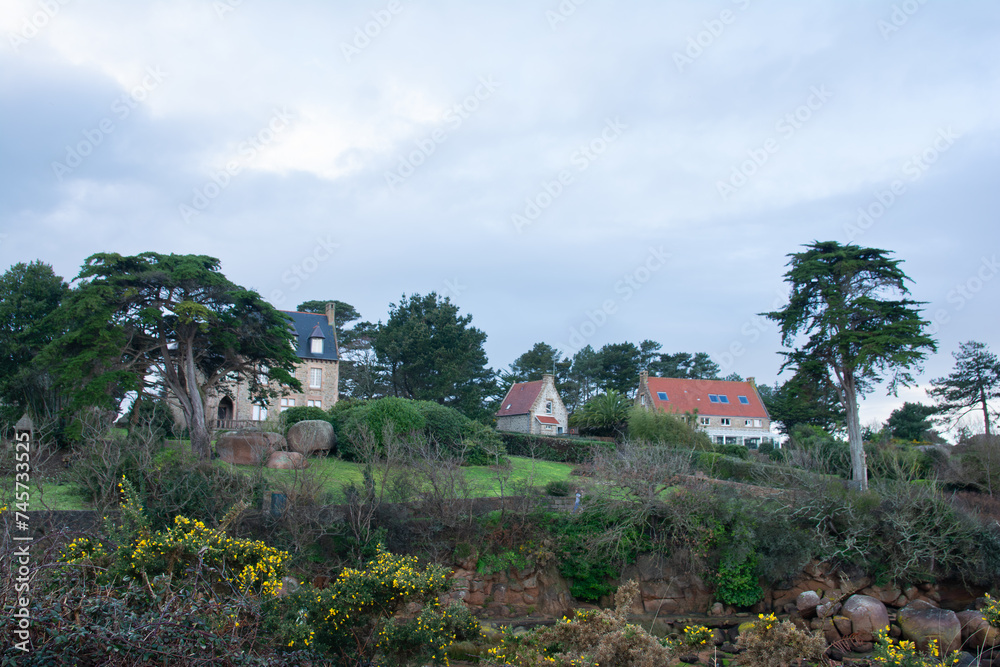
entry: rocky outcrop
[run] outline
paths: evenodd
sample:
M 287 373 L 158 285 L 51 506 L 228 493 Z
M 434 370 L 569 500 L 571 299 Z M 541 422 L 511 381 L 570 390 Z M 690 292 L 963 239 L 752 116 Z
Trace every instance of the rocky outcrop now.
M 566 581 L 551 567 L 504 571 L 487 575 L 475 571 L 475 559 L 461 563 L 452 573 L 452 590 L 439 597 L 443 605 L 455 600 L 463 600 L 477 615 L 492 618 L 505 618 L 535 616 L 561 617 L 575 606 Z
M 271 453 L 267 460 L 266 467 L 273 469 L 306 469 L 309 465 L 309 461 L 302 454 L 295 452 L 276 451 Z
M 259 465 L 266 460 L 274 449 L 274 444 L 269 435 L 260 431 L 250 430 L 241 430 L 221 434 L 216 440 L 216 450 L 222 460 L 228 463 L 239 465 Z
M 289 449 L 307 456 L 319 451 L 327 451 L 333 448 L 336 439 L 333 427 L 330 423 L 322 420 L 305 420 L 293 424 L 287 431 L 286 438 Z
M 961 635 L 964 649 L 977 653 L 985 649 L 996 647 L 1000 647 L 1000 629 L 989 625 L 981 611 L 970 610 L 958 612 L 957 617 L 961 627 Z
M 915 642 L 919 649 L 925 651 L 929 649 L 932 641 L 936 641 L 943 655 L 959 649 L 962 642 L 962 627 L 957 615 L 954 611 L 939 608 L 926 601 L 918 600 L 909 604 L 898 612 L 897 619 L 903 638 Z
M 851 632 L 858 636 L 861 641 L 871 641 L 879 630 L 887 630 L 889 626 L 889 620 L 887 608 L 881 601 L 870 596 L 856 594 L 847 599 L 843 604 L 841 612 L 851 623 Z

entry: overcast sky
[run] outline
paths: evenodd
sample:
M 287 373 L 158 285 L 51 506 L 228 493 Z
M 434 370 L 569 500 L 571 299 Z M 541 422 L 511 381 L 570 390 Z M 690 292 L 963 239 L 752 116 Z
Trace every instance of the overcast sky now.
M 997 322 L 1000 144 L 1000 5 L 994 2 L 721 0 L 714 2 L 470 2 L 399 0 L 369 2 L 2 0 L 0 12 L 0 267 L 40 258 L 71 279 L 87 256 L 100 251 L 199 253 L 220 258 L 224 273 L 286 310 L 307 299 L 340 298 L 375 322 L 405 293 L 446 294 L 487 333 L 490 364 L 499 369 L 541 340 L 571 353 L 581 346 L 654 338 L 668 351 L 706 351 L 728 372 L 772 383 L 778 378 L 780 344 L 774 327 L 754 315 L 782 305 L 786 255 L 817 239 L 891 249 L 901 260 L 935 328 L 941 351 L 928 361 L 920 382 L 948 373 L 959 343 L 974 338 L 1000 352 Z M 879 390 L 863 403 L 862 421 L 885 418 L 903 399 L 928 401 L 920 387 L 889 400 Z

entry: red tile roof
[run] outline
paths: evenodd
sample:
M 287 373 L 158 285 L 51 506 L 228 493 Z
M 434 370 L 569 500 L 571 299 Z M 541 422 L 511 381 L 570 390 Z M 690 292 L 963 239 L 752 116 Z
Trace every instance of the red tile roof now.
M 497 417 L 525 414 L 529 413 L 543 386 L 543 380 L 521 383 L 514 384 L 508 392 L 496 414 Z
M 543 424 L 547 424 L 558 425 L 559 421 L 554 417 L 547 415 L 536 415 L 536 419 Z
M 647 383 L 654 405 L 673 413 L 696 412 L 703 416 L 740 417 L 770 419 L 752 383 L 717 380 L 711 380 L 649 377 Z M 712 403 L 708 394 L 723 395 L 728 398 L 729 403 Z M 665 392 L 668 400 L 664 401 L 657 396 L 658 392 Z M 749 404 L 744 404 L 739 401 L 739 396 L 745 396 Z

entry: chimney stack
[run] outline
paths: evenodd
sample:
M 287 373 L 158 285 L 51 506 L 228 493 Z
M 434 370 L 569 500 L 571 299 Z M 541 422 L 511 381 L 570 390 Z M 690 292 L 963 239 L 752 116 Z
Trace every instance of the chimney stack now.
M 335 305 L 333 302 L 329 302 L 326 304 L 325 311 L 326 316 L 329 325 L 335 329 Z

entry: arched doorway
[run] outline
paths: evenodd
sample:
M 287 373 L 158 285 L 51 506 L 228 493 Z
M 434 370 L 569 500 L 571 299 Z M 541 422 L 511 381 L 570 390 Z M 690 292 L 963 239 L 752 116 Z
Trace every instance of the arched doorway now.
M 219 402 L 218 406 L 217 415 L 218 421 L 221 422 L 229 421 L 234 419 L 234 405 L 232 399 L 225 395 Z

